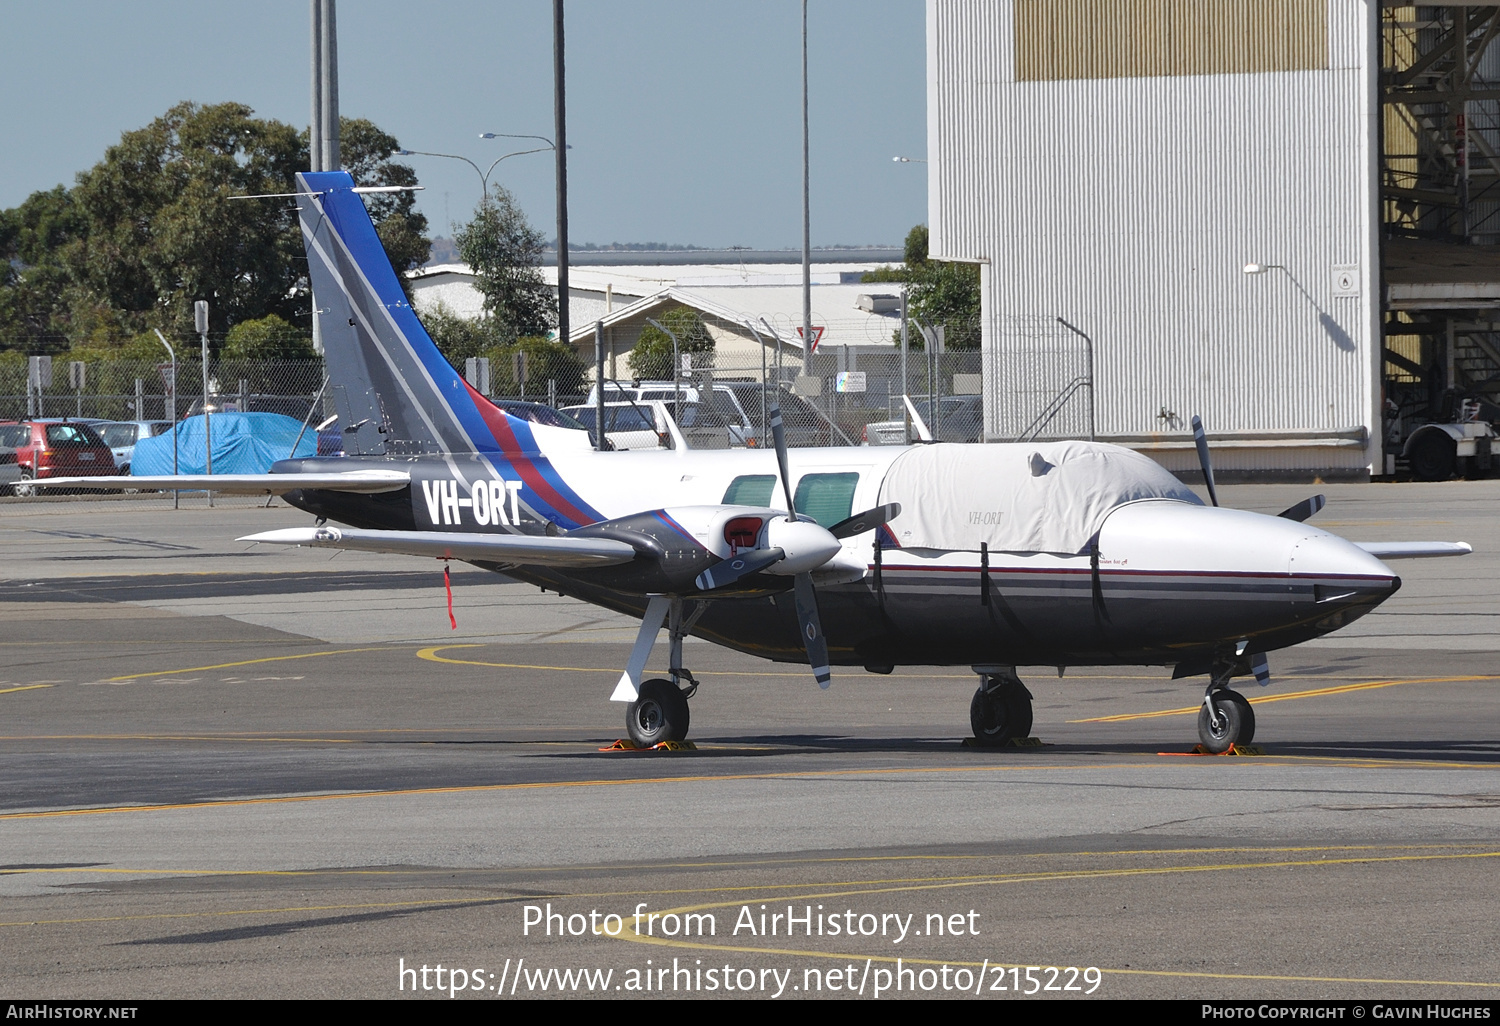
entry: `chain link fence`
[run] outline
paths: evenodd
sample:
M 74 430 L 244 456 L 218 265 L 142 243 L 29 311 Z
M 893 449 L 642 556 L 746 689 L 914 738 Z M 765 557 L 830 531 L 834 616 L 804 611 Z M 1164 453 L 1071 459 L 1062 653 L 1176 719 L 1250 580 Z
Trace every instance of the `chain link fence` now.
M 172 363 L 138 360 L 52 361 L 50 379 L 35 384 L 27 361 L 8 361 L 0 365 L 0 420 L 65 417 L 119 421 L 140 420 L 179 420 L 185 415 L 202 412 L 204 395 L 202 362 L 196 358 L 177 360 L 174 383 Z M 323 384 L 323 361 L 223 360 L 210 360 L 207 392 L 210 409 L 280 413 L 301 420 L 306 419 Z

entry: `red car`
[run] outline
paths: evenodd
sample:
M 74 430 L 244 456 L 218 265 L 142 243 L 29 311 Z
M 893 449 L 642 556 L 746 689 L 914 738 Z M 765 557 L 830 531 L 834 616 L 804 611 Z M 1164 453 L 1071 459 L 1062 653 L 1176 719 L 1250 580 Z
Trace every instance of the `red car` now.
M 3 430 L 13 436 L 4 439 L 14 451 L 13 482 L 10 489 L 17 495 L 32 495 L 39 491 L 36 483 L 53 477 L 108 476 L 117 473 L 111 449 L 94 429 L 87 424 L 66 421 L 54 422 L 48 421 L 4 425 Z

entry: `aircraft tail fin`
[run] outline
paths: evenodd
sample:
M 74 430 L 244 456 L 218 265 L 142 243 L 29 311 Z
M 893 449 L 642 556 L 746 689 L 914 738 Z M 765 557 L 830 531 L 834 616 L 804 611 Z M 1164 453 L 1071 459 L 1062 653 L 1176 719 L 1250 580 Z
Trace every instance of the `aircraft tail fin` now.
M 345 451 L 351 455 L 406 455 L 427 452 L 499 452 L 507 440 L 496 435 L 516 429 L 508 417 L 471 388 L 441 354 L 410 306 L 350 175 L 343 171 L 298 173 L 298 206 L 314 299 L 314 315 L 330 378 L 330 388 L 343 430 Z

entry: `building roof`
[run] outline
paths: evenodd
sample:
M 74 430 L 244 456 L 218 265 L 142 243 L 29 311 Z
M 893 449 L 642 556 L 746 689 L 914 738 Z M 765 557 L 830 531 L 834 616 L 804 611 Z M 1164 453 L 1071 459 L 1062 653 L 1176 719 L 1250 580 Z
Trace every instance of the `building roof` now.
M 695 309 L 701 314 L 734 323 L 751 322 L 758 333 L 766 334 L 762 319 L 779 334 L 783 343 L 800 348 L 800 328 L 803 320 L 801 285 L 667 287 L 618 308 L 600 318 L 606 328 L 651 316 L 656 309 L 680 305 Z M 899 315 L 867 313 L 856 305 L 859 296 L 882 291 L 880 287 L 863 284 L 825 284 L 812 287 L 812 319 L 814 328 L 823 327 L 822 345 L 892 346 L 894 333 L 899 327 Z M 569 336 L 576 346 L 592 339 L 593 323 L 577 326 Z
M 726 322 L 743 323 L 749 319 L 763 333 L 762 317 L 780 334 L 784 343 L 800 345 L 798 330 L 802 322 L 802 270 L 800 264 L 596 266 L 569 268 L 569 288 L 576 304 L 580 292 L 602 295 L 608 288 L 616 298 L 613 310 L 576 326 L 569 336 L 574 345 L 590 342 L 595 318 L 602 319 L 606 327 L 636 321 L 665 306 L 684 305 Z M 862 284 L 860 278 L 880 263 L 816 264 L 812 274 L 813 325 L 826 328 L 821 342 L 834 345 L 891 345 L 900 316 L 867 312 L 857 306 L 859 295 L 900 293 L 896 283 Z M 421 269 L 410 274 L 418 310 L 427 310 L 440 301 L 450 312 L 463 317 L 479 317 L 483 299 L 473 286 L 474 274 L 466 264 L 445 264 Z M 556 267 L 540 267 L 547 285 L 556 288 Z

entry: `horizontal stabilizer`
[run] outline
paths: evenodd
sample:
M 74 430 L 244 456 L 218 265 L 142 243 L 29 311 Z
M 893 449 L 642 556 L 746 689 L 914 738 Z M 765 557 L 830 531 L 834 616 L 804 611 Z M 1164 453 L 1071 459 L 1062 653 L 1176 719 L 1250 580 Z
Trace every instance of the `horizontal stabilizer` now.
M 405 471 L 364 469 L 338 473 L 325 473 L 178 475 L 45 478 L 36 482 L 37 487 L 100 490 L 126 489 L 170 491 L 175 490 L 210 490 L 223 493 L 277 495 L 301 489 L 314 489 L 366 494 L 396 491 L 409 485 L 411 476 Z
M 569 567 L 590 567 L 627 563 L 636 556 L 634 548 L 625 542 L 602 538 L 410 531 L 363 530 L 325 525 L 321 527 L 280 529 L 242 537 L 238 541 L 358 550 L 480 562 Z
M 1466 555 L 1472 552 L 1472 546 L 1463 542 L 1354 542 L 1357 547 L 1380 559 L 1419 558 Z

